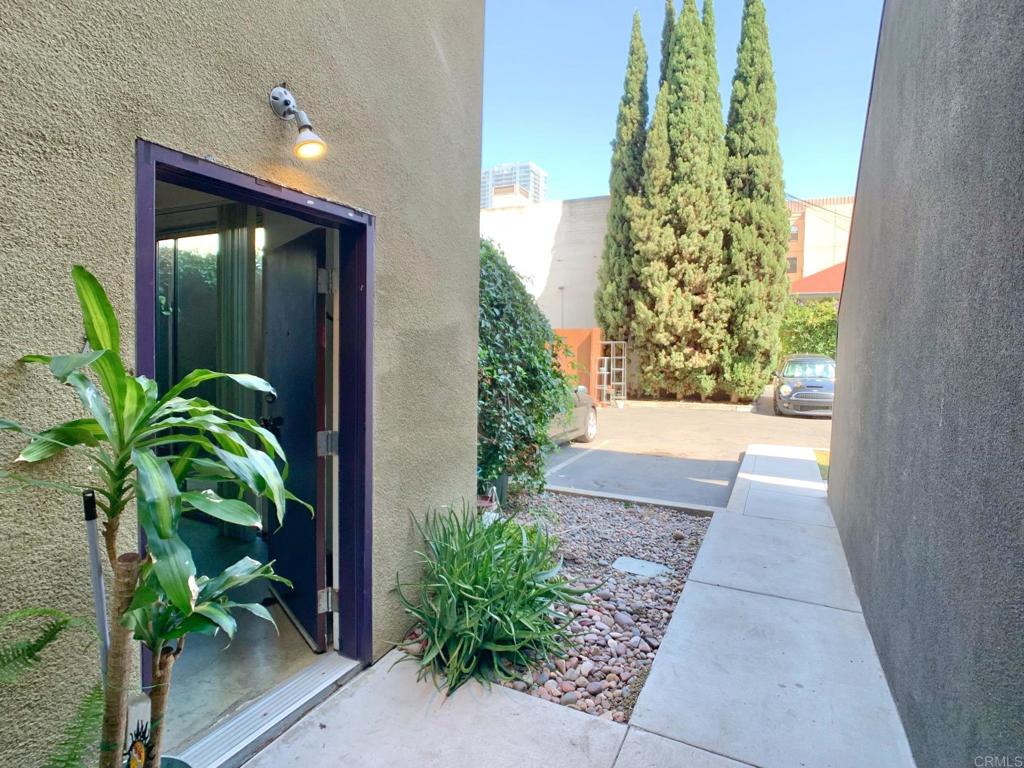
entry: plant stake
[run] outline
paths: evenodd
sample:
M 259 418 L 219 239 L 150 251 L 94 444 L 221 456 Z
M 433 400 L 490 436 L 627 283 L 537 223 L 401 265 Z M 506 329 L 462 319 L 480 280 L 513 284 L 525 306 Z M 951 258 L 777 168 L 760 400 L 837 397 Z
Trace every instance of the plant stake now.
M 88 539 L 90 574 L 96 621 L 96 627 L 99 638 L 100 664 L 101 678 L 106 679 L 107 664 L 110 639 L 106 614 L 106 597 L 98 539 L 95 491 L 89 489 L 82 492 L 85 521 Z

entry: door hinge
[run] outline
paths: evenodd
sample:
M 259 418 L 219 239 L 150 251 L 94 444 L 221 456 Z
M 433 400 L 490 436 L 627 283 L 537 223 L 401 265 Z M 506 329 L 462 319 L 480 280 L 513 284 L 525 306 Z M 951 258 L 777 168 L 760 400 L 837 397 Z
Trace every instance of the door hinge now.
M 339 451 L 339 431 L 321 431 L 317 432 L 317 456 L 330 456 L 337 455 Z
M 331 270 L 323 267 L 317 269 L 317 290 L 318 294 L 326 295 L 330 293 L 333 284 Z
M 338 589 L 328 587 L 318 591 L 317 596 L 318 614 L 334 613 L 339 611 L 338 600 Z

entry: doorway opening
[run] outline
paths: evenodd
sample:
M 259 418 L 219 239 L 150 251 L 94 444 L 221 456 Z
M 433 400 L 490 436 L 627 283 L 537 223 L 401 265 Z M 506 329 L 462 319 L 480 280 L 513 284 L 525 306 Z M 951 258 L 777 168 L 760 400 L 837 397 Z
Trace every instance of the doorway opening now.
M 193 636 L 177 665 L 167 716 L 167 743 L 172 752 L 193 742 L 269 691 L 296 677 L 323 653 L 338 652 L 365 664 L 371 660 L 369 591 L 370 495 L 370 331 L 373 219 L 369 215 L 271 185 L 215 165 L 140 141 L 138 147 L 137 370 L 156 379 L 162 390 L 195 368 L 253 373 L 269 380 L 277 395 L 254 393 L 225 380 L 203 382 L 195 395 L 258 422 L 275 434 L 288 457 L 288 490 L 315 508 L 315 515 L 290 500 L 283 526 L 263 500 L 248 499 L 264 517 L 261 531 L 225 524 L 196 511 L 187 512 L 180 532 L 193 551 L 198 573 L 213 575 L 245 556 L 273 565 L 293 586 L 251 584 L 238 600 L 262 603 L 275 619 L 278 628 L 242 611 L 234 643 L 223 636 Z

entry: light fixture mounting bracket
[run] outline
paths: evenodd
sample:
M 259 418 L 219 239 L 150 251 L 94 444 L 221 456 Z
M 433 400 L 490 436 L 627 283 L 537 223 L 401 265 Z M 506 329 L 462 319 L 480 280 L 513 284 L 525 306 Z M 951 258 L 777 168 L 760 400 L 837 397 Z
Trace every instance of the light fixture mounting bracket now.
M 291 91 L 287 88 L 285 83 L 273 88 L 269 94 L 269 104 L 277 116 L 284 120 L 293 120 L 296 115 L 296 100 Z

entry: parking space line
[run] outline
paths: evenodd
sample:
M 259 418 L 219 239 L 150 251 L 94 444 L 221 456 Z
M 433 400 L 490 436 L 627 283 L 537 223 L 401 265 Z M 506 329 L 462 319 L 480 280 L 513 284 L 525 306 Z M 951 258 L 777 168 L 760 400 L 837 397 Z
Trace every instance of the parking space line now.
M 556 465 L 547 471 L 544 475 L 547 477 L 589 454 L 592 451 L 604 446 L 611 440 L 606 439 L 597 445 L 584 450 L 580 451 L 574 456 Z

